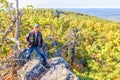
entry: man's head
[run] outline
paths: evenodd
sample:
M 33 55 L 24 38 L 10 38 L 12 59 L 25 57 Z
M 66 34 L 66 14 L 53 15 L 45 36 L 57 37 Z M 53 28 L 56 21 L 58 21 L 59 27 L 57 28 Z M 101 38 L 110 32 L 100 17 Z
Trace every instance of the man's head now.
M 34 29 L 34 30 L 36 34 L 39 30 L 40 24 L 36 23 L 35 22 Z

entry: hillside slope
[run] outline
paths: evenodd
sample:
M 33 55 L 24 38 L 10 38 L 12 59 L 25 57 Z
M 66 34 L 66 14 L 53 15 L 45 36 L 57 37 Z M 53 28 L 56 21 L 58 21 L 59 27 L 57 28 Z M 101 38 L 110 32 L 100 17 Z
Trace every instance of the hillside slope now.
M 25 37 L 29 31 L 33 29 L 33 26 L 35 22 L 39 22 L 41 25 L 40 29 L 43 35 L 44 41 L 47 48 L 45 46 L 44 51 L 50 55 L 47 57 L 52 58 L 58 56 L 58 53 L 69 62 L 75 74 L 81 79 L 87 79 L 96 80 L 96 79 L 100 80 L 113 79 L 118 80 L 120 75 L 119 71 L 120 67 L 120 23 L 110 21 L 91 16 L 78 13 L 48 9 L 22 9 L 26 12 L 23 16 L 22 20 L 22 24 L 20 28 L 21 29 L 20 31 L 21 35 L 20 40 L 22 44 L 23 47 L 26 47 Z M 11 55 L 12 53 L 12 49 L 13 48 L 9 47 L 14 45 L 14 43 L 8 41 L 6 44 L 3 44 L 2 39 L 4 34 L 5 28 L 6 30 L 8 25 L 9 27 L 11 20 L 10 13 L 2 11 L 3 12 L 0 12 L 0 49 L 0 53 L 1 62 L 7 56 Z M 9 33 L 7 37 L 12 37 L 14 33 Z M 6 72 L 3 69 L 0 73 Z

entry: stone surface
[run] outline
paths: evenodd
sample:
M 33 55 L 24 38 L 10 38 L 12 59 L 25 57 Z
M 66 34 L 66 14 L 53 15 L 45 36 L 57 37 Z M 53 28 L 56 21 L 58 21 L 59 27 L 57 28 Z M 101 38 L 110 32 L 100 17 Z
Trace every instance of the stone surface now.
M 26 62 L 31 60 L 34 59 L 40 59 L 40 61 L 43 61 L 42 57 L 38 54 L 36 50 L 33 51 L 28 61 L 27 58 L 27 57 L 29 54 L 27 49 L 25 49 L 18 55 L 18 59 L 17 57 L 18 60 L 16 60 L 17 65 L 19 66 L 23 66 Z
M 47 73 L 39 80 L 78 80 L 78 79 L 71 71 L 71 69 L 69 65 L 66 61 L 66 60 L 60 57 L 56 57 L 58 58 L 52 58 L 48 64 L 50 66 L 51 66 Z
M 40 80 L 78 80 L 78 79 L 71 70 L 70 66 L 69 65 L 66 61 L 66 60 L 60 57 L 56 57 L 56 58 L 49 59 L 47 66 L 50 66 L 50 68 L 46 68 L 46 67 L 42 65 L 39 59 L 35 59 L 31 60 L 24 65 L 21 69 L 17 71 L 19 80 L 35 80 L 33 79 L 38 78 Z M 40 74 L 40 78 L 39 76 Z
M 25 64 L 22 68 L 23 69 L 21 69 L 17 71 L 18 77 L 19 80 L 32 80 L 40 74 L 45 71 L 46 71 L 46 69 L 41 63 L 39 60 L 40 59 L 34 59 L 30 61 Z
M 64 67 L 70 70 L 72 69 L 70 67 L 66 60 L 60 57 L 55 57 L 57 58 L 53 58 L 49 60 L 48 65 L 52 67 L 56 67 L 54 66 L 64 64 L 66 66 Z
M 58 65 L 51 67 L 49 71 L 40 79 L 38 80 L 79 80 L 71 71 L 66 68 L 64 64 L 59 64 L 61 65 Z

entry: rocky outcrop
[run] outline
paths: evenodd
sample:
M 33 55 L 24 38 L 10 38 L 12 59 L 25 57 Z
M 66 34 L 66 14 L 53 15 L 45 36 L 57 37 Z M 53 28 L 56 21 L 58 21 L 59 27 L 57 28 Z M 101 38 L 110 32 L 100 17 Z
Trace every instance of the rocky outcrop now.
M 40 74 L 45 71 L 46 71 L 46 68 L 42 65 L 38 59 L 34 59 L 30 61 L 23 66 L 22 69 L 21 69 L 17 71 L 18 75 L 18 79 L 21 80 L 32 80 Z
M 18 80 L 77 80 L 79 79 L 75 76 L 66 60 L 60 57 L 59 57 L 48 59 L 48 63 L 45 67 L 42 63 L 43 63 L 43 60 L 40 55 L 38 55 L 36 51 L 33 51 L 33 53 L 28 61 L 26 58 L 26 57 L 28 54 L 27 49 L 24 49 L 14 60 L 13 58 L 14 62 L 12 60 L 12 58 L 9 58 L 9 59 L 13 64 L 14 65 L 9 65 L 11 63 L 9 61 L 8 64 L 9 62 L 8 67 L 5 69 L 8 69 L 8 71 L 6 75 L 2 77 L 0 75 L 0 80 L 13 80 L 13 78 L 17 79 Z
M 71 71 L 66 68 L 64 64 L 59 64 L 61 65 L 57 65 L 53 67 L 51 67 L 49 71 L 40 79 L 38 80 L 78 80 L 78 79 Z
M 18 80 L 35 80 L 33 79 L 37 78 L 37 80 L 79 80 L 74 74 L 71 70 L 70 66 L 69 65 L 66 61 L 66 60 L 60 57 L 56 57 L 56 58 L 49 59 L 48 62 L 47 66 L 49 66 L 49 68 L 47 68 L 44 66 L 42 64 L 40 60 L 41 59 L 33 59 L 26 63 L 22 68 L 17 71 L 18 75 Z

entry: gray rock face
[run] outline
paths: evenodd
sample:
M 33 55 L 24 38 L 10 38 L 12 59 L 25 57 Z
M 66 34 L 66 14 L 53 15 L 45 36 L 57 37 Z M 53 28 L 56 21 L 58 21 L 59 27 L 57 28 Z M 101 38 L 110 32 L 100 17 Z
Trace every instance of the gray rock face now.
M 50 66 L 50 68 L 47 68 L 41 64 L 40 59 L 34 59 L 26 63 L 21 69 L 17 71 L 19 80 L 35 80 L 33 79 L 37 77 L 38 79 L 39 80 L 79 80 L 71 71 L 71 69 L 69 65 L 66 61 L 66 60 L 60 57 L 58 57 L 50 59 L 47 65 L 48 66 Z M 42 75 L 40 78 L 39 75 Z
M 42 65 L 38 59 L 34 59 L 30 61 L 25 64 L 22 68 L 23 69 L 21 69 L 17 71 L 18 77 L 19 80 L 32 80 L 40 74 L 45 71 L 46 71 L 46 68 Z
M 24 49 L 18 56 L 18 60 L 15 62 L 19 65 L 22 66 L 28 61 L 27 58 L 27 57 L 29 54 L 27 49 Z M 43 58 L 37 53 L 38 52 L 34 50 L 29 59 L 29 60 L 36 59 L 40 59 L 40 61 L 43 61 Z
M 51 62 L 48 62 L 48 65 L 52 67 L 55 67 L 57 65 L 64 65 L 66 69 L 71 70 L 69 65 L 66 60 L 60 57 L 55 57 L 57 58 L 53 58 L 49 60 Z
M 59 64 L 61 65 L 57 65 L 53 67 L 51 67 L 49 71 L 40 79 L 38 80 L 78 80 L 78 79 L 71 71 L 66 68 L 64 64 Z
M 51 59 L 49 63 L 47 64 L 51 66 L 49 70 L 40 80 L 79 80 L 71 71 L 69 64 L 66 62 L 66 60 L 60 57 L 55 58 Z
M 26 59 L 29 54 L 27 49 L 24 49 L 18 56 L 19 59 L 25 59 L 26 61 Z M 31 59 L 37 58 L 41 58 L 41 56 L 37 53 L 38 52 L 34 50 L 31 55 L 30 58 Z
M 54 52 L 55 55 L 53 56 L 57 57 L 61 57 L 61 53 L 59 49 L 56 49 Z

